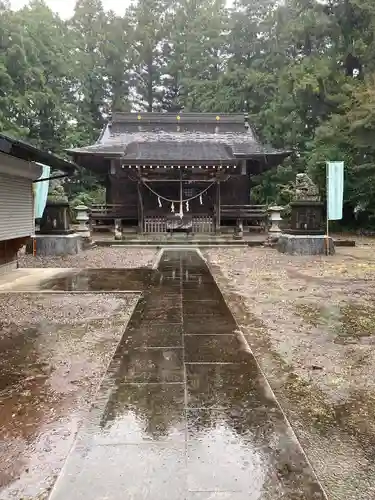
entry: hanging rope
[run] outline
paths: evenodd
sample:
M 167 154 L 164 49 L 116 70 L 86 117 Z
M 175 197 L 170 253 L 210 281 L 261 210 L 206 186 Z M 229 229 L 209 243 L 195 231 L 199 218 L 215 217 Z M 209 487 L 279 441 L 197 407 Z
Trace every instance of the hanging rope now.
M 149 189 L 149 191 L 159 198 L 174 205 L 176 203 L 185 203 L 197 198 L 200 197 L 201 205 L 202 203 L 202 195 L 210 189 L 216 182 L 217 181 L 214 181 L 206 188 L 199 193 L 198 194 L 186 199 L 182 199 L 182 192 L 180 199 L 170 199 L 162 196 L 155 191 L 144 181 L 141 182 Z

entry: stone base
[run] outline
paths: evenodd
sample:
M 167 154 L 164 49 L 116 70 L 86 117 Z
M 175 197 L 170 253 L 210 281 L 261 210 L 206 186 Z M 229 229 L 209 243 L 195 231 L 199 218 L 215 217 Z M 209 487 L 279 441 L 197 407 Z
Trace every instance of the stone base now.
M 280 233 L 276 234 L 269 234 L 267 238 L 264 243 L 265 248 L 266 247 L 273 248 L 277 248 L 277 245 L 280 237 Z
M 327 251 L 327 240 L 324 235 L 298 235 L 282 234 L 279 238 L 277 245 L 277 248 L 279 252 L 291 255 L 326 255 Z M 328 238 L 328 251 L 329 255 L 333 255 L 336 252 L 332 238 Z
M 88 247 L 90 245 L 90 241 L 78 234 L 62 235 L 35 235 L 36 243 L 36 256 L 59 256 L 77 254 Z M 28 244 L 27 252 L 32 254 L 33 250 L 32 238 L 29 245 Z
M 77 234 L 76 233 L 74 229 L 68 229 L 64 230 L 60 229 L 52 230 L 54 229 L 50 229 L 40 230 L 36 231 L 36 235 L 46 236 L 50 235 L 57 236 L 55 235 L 61 236 L 59 235 L 64 236 L 73 234 Z
M 8 273 L 17 269 L 17 262 L 15 259 L 14 261 L 4 264 L 0 265 L 0 275 L 2 275 Z

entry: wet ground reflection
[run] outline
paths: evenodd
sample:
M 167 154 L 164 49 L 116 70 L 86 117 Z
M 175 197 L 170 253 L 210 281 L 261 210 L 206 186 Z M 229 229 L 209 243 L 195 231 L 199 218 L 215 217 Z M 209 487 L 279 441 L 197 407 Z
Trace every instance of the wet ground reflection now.
M 46 499 L 73 443 L 79 423 L 89 409 L 93 397 L 124 330 L 124 326 L 137 300 L 136 295 L 116 294 L 12 294 L 3 295 L 1 302 L 0 343 L 0 494 L 1 500 L 18 499 Z
M 150 269 L 140 268 L 142 269 L 109 269 L 102 268 L 98 269 L 88 269 L 73 271 L 61 276 L 44 281 L 40 286 L 40 290 L 71 291 L 141 291 L 150 284 L 157 277 L 157 273 Z
M 249 353 L 241 351 L 235 332 L 236 325 L 205 263 L 195 251 L 165 251 L 158 270 L 135 310 L 116 352 L 88 419 L 80 432 L 74 449 L 52 495 L 52 500 L 104 499 L 205 500 L 210 499 L 261 500 L 317 500 L 325 497 L 253 358 Z

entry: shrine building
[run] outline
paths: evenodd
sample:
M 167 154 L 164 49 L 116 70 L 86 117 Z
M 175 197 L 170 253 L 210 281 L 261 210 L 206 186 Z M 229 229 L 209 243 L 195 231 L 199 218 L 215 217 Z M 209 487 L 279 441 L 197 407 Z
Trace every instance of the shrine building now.
M 170 230 L 191 230 L 196 233 L 220 232 L 223 227 L 233 225 L 240 218 L 244 225 L 261 224 L 263 213 L 261 206 L 252 205 L 251 190 L 254 185 L 253 177 L 280 164 L 291 152 L 271 148 L 261 145 L 244 114 L 183 113 L 177 115 L 170 113 L 129 113 L 115 112 L 95 144 L 68 150 L 75 163 L 87 169 L 100 178 L 106 187 L 106 204 L 92 208 L 92 218 L 97 225 L 117 223 L 124 227 L 133 228 L 142 233 L 163 232 Z

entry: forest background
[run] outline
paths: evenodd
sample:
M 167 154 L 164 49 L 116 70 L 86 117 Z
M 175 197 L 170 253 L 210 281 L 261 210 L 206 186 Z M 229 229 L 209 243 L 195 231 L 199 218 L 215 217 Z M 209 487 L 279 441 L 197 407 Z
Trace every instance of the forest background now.
M 229 5 L 223 0 L 137 0 L 129 6 L 124 16 L 105 11 L 100 0 L 77 0 L 73 17 L 66 20 L 54 13 L 40 0 L 34 0 L 21 10 L 13 11 L 7 1 L 0 1 L 0 130 L 63 156 L 65 148 L 84 145 L 95 142 L 111 111 L 153 111 L 246 112 L 255 131 L 263 142 L 278 148 L 292 149 L 295 153 L 281 166 L 257 179 L 258 185 L 252 192 L 254 202 L 276 202 L 284 205 L 289 202 L 296 173 L 306 171 L 317 183 L 325 197 L 325 161 L 344 160 L 345 166 L 344 219 L 341 224 L 349 228 L 375 226 L 375 2 L 371 0 L 237 0 Z M 100 201 L 104 193 L 99 181 L 83 169 L 64 187 L 73 203 Z

